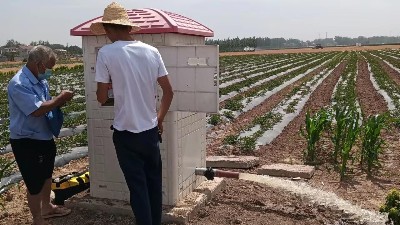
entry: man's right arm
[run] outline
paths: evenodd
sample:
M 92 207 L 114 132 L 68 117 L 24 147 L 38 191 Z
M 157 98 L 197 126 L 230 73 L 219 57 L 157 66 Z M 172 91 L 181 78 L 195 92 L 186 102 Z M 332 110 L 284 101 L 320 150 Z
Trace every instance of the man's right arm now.
M 99 82 L 97 84 L 97 90 L 96 92 L 97 100 L 100 104 L 104 104 L 108 99 L 108 92 L 110 84 L 109 83 L 105 83 Z
M 73 92 L 64 90 L 57 96 L 48 101 L 42 103 L 40 107 L 31 114 L 32 115 L 36 117 L 39 117 L 44 115 L 48 112 L 57 107 L 64 105 L 66 102 L 71 100 L 73 96 Z
M 111 83 L 111 78 L 109 72 L 109 71 L 106 65 L 106 61 L 105 57 L 101 51 L 100 50 L 97 56 L 96 67 L 95 81 L 97 82 L 97 88 L 96 92 L 97 100 L 100 104 L 104 104 L 108 99 L 108 93 L 109 87 Z

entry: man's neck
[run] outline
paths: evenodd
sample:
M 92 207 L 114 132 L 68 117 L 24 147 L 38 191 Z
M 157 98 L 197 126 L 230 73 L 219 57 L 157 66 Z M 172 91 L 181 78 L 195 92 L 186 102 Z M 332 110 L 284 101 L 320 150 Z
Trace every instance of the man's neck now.
M 122 35 L 117 37 L 117 41 L 134 41 L 135 40 L 132 36 L 128 35 Z
M 35 68 L 36 65 L 32 65 L 31 63 L 27 63 L 26 66 L 32 73 L 37 79 L 38 75 L 38 74 Z

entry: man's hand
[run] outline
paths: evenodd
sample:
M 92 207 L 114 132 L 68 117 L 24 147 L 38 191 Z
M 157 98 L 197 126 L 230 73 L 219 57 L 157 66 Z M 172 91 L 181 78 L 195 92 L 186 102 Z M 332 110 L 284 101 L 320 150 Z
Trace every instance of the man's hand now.
M 61 92 L 59 96 L 66 102 L 69 101 L 73 98 L 74 94 L 74 92 L 68 90 L 65 90 L 61 91 Z
M 42 116 L 56 107 L 59 107 L 63 105 L 68 101 L 70 101 L 73 97 L 74 93 L 71 91 L 63 90 L 59 95 L 54 98 L 51 99 L 51 100 L 43 102 L 40 107 L 31 114 L 32 115 L 36 117 Z
M 158 123 L 158 130 L 161 135 L 163 132 L 163 126 L 162 121 L 159 120 Z

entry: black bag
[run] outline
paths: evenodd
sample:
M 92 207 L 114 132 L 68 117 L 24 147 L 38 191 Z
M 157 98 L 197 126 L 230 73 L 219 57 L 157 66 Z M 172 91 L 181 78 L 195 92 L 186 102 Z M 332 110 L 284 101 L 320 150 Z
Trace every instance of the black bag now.
M 52 179 L 52 183 L 51 188 L 52 190 L 55 194 L 54 204 L 59 205 L 64 205 L 64 201 L 76 194 L 81 192 L 89 188 L 90 186 L 89 171 L 84 171 L 86 172 L 75 172 L 55 178 Z

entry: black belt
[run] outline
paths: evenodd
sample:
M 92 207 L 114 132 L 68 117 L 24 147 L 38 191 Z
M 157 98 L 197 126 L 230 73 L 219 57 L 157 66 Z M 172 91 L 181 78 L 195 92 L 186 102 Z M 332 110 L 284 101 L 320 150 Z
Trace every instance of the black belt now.
M 115 129 L 112 124 L 110 127 L 110 130 L 112 130 L 116 132 L 130 132 L 125 130 L 124 131 L 120 131 Z M 158 129 L 158 134 L 159 142 L 162 143 L 162 136 L 160 131 Z

